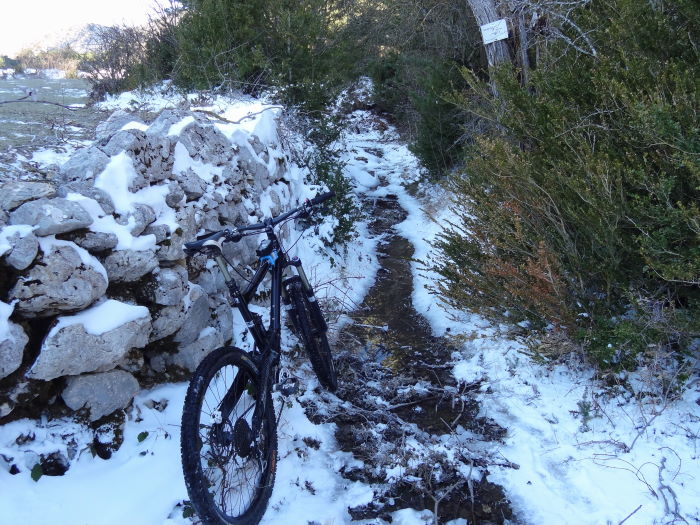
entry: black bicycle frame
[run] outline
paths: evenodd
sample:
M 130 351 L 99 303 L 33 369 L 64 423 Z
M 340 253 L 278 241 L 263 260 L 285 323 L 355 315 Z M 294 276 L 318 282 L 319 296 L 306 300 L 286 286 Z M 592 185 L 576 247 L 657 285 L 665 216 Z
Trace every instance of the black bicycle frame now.
M 292 263 L 281 249 L 278 239 L 271 225 L 267 225 L 265 232 L 271 245 L 269 254 L 260 257 L 258 267 L 252 279 L 245 289 L 241 290 L 230 274 L 223 256 L 218 255 L 215 259 L 222 272 L 230 294 L 231 304 L 238 309 L 255 343 L 254 355 L 258 357 L 259 379 L 256 408 L 253 417 L 253 434 L 257 437 L 260 429 L 268 398 L 267 393 L 272 386 L 273 375 L 279 363 L 280 355 L 279 351 L 281 336 L 281 312 L 282 296 L 285 291 L 283 285 L 284 270 L 290 266 L 298 266 L 296 262 Z M 250 311 L 248 304 L 269 271 L 271 275 L 271 301 L 269 330 L 264 327 L 261 316 Z M 239 386 L 228 391 L 222 400 L 220 407 L 221 415 L 226 419 L 242 393 L 243 387 Z M 243 382 L 234 381 L 233 385 L 242 385 Z

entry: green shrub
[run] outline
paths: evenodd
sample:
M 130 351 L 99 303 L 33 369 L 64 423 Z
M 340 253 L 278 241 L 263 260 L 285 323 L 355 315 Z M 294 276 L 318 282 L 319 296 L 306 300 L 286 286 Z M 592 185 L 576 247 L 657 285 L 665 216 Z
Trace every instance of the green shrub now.
M 395 53 L 374 61 L 370 70 L 375 87 L 374 98 L 377 109 L 390 113 L 411 141 L 411 149 L 434 177 L 440 176 L 461 161 L 463 155 L 460 140 L 464 133 L 463 115 L 448 98 L 451 93 L 464 88 L 465 84 L 457 63 L 432 56 L 416 56 L 409 53 L 400 55 Z
M 644 331 L 644 341 L 677 345 L 697 333 L 683 319 L 697 317 L 700 279 L 700 142 L 698 128 L 700 62 L 696 43 L 700 37 L 700 14 L 691 0 L 680 0 L 665 5 L 618 0 L 594 3 L 578 14 L 577 25 L 590 31 L 598 56 L 585 55 L 562 43 L 550 47 L 526 87 L 508 66 L 493 75 L 498 97 L 472 73 L 464 72 L 470 89 L 454 101 L 487 129 L 467 150 L 464 172 L 454 174 L 447 183 L 454 193 L 455 223 L 447 226 L 435 244 L 436 252 L 430 266 L 442 276 L 434 289 L 451 305 L 514 321 L 528 318 L 541 326 L 554 325 L 572 330 L 583 327 L 592 357 L 602 364 L 611 361 L 606 349 L 624 339 L 633 350 L 643 342 L 632 337 L 633 326 L 643 324 L 641 317 L 610 325 L 610 318 L 629 312 L 632 295 L 653 303 L 665 304 L 675 312 L 664 331 Z
M 305 161 L 311 172 L 312 182 L 325 185 L 337 195 L 325 207 L 326 213 L 338 220 L 333 235 L 333 242 L 342 245 L 349 241 L 355 234 L 355 224 L 359 217 L 359 211 L 352 193 L 352 186 L 343 172 L 344 164 L 341 160 L 342 151 L 339 145 L 342 129 L 342 123 L 327 114 L 311 119 L 307 138 L 313 145 L 313 151 L 306 157 Z
M 321 110 L 333 97 L 333 90 L 355 73 L 354 66 L 360 56 L 355 40 L 347 35 L 348 19 L 352 14 L 345 3 L 334 0 L 284 0 L 276 2 L 229 0 L 188 0 L 175 32 L 178 54 L 173 74 L 176 83 L 186 88 L 235 88 L 254 93 L 275 86 L 279 98 L 286 103 L 303 106 L 307 109 Z

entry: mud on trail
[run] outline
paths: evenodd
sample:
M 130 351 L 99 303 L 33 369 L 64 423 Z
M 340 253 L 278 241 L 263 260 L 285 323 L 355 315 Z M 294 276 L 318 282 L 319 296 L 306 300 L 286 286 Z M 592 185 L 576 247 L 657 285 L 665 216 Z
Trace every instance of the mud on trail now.
M 495 457 L 495 449 L 506 430 L 479 415 L 479 407 L 473 394 L 482 384 L 457 384 L 451 373 L 451 355 L 455 348 L 449 339 L 434 336 L 427 321 L 412 306 L 413 279 L 410 265 L 413 246 L 392 228 L 407 217 L 395 195 L 365 200 L 363 208 L 371 212 L 370 232 L 380 237 L 378 256 L 381 264 L 376 281 L 363 302 L 351 315 L 355 322 L 342 330 L 335 345 L 338 360 L 339 388 L 336 394 L 341 404 L 327 395 L 308 408 L 320 419 L 337 423 L 336 438 L 341 449 L 350 453 L 364 465 L 348 469 L 342 474 L 347 478 L 373 484 L 376 499 L 369 505 L 349 509 L 354 520 L 391 520 L 390 513 L 401 508 L 426 509 L 436 513 L 439 524 L 462 517 L 472 524 L 517 523 L 501 487 L 485 480 L 489 465 L 504 463 Z

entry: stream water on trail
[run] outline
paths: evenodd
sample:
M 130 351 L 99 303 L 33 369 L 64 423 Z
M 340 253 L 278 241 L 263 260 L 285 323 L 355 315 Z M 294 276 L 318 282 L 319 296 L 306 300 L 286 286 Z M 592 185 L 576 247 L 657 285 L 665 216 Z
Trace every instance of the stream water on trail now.
M 384 197 L 365 200 L 365 209 L 371 210 L 370 234 L 382 236 L 377 251 L 381 266 L 374 284 L 359 307 L 352 315 L 354 323 L 341 332 L 339 342 L 346 348 L 354 348 L 362 357 L 351 366 L 360 366 L 362 359 L 375 359 L 387 373 L 376 382 L 390 383 L 392 377 L 407 384 L 424 384 L 428 390 L 439 393 L 418 400 L 395 404 L 390 410 L 401 421 L 415 425 L 423 432 L 436 435 L 449 434 L 458 425 L 486 441 L 497 441 L 504 436 L 505 430 L 479 415 L 479 405 L 464 386 L 457 385 L 451 373 L 450 357 L 455 348 L 448 338 L 434 336 L 426 319 L 412 307 L 413 281 L 411 263 L 414 251 L 410 242 L 396 233 L 393 227 L 404 220 L 407 214 L 401 207 L 395 194 Z M 440 502 L 438 518 L 441 523 L 455 518 L 466 518 L 470 524 L 505 523 L 513 520 L 512 511 L 501 487 L 482 479 L 468 489 L 447 492 Z M 415 484 L 399 482 L 390 492 L 386 509 L 390 509 L 395 498 L 397 506 L 435 510 L 435 493 L 431 494 Z M 366 422 L 346 420 L 339 423 L 337 437 L 341 446 L 367 462 L 366 442 L 348 437 L 352 427 Z M 364 392 L 356 390 L 339 391 L 339 398 L 353 401 L 364 395 L 374 397 L 376 391 Z M 379 517 L 381 513 L 359 512 L 357 518 Z

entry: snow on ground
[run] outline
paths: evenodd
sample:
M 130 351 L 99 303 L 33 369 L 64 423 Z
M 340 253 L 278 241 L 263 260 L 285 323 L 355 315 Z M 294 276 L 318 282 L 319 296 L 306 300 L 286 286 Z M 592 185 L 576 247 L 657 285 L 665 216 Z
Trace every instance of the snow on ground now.
M 700 464 L 698 460 L 700 428 L 700 384 L 695 376 L 679 400 L 644 396 L 644 377 L 633 378 L 642 386 L 638 395 L 606 390 L 590 368 L 575 362 L 555 365 L 539 364 L 531 359 L 525 345 L 502 336 L 497 328 L 478 316 L 454 311 L 447 312 L 424 287 L 435 277 L 413 262 L 415 288 L 413 298 L 415 308 L 428 318 L 436 335 L 464 336 L 466 340 L 460 353 L 454 356 L 454 374 L 458 381 L 468 382 L 486 378 L 480 397 L 481 415 L 492 418 L 509 432 L 499 452 L 505 460 L 517 464 L 520 468 L 490 467 L 488 479 L 504 487 L 519 519 L 528 524 L 617 524 L 700 523 Z M 425 260 L 430 248 L 428 243 L 452 217 L 447 196 L 442 188 L 434 187 L 414 198 L 404 193 L 400 200 L 410 215 L 397 229 L 416 247 L 415 258 Z
M 489 480 L 505 487 L 519 521 L 536 525 L 635 524 L 700 523 L 700 464 L 698 458 L 700 439 L 700 383 L 695 376 L 679 401 L 604 391 L 592 369 L 575 362 L 564 365 L 539 364 L 531 359 L 524 344 L 502 336 L 498 328 L 479 316 L 446 310 L 426 288 L 436 277 L 414 261 L 414 307 L 428 319 L 436 335 L 463 336 L 466 341 L 454 359 L 454 374 L 458 381 L 468 382 L 486 378 L 480 396 L 481 416 L 492 418 L 509 432 L 499 452 L 506 461 L 519 465 L 518 469 L 490 466 Z M 409 215 L 396 229 L 414 245 L 416 260 L 426 260 L 430 251 L 429 241 L 441 231 L 441 225 L 452 219 L 447 192 L 439 186 L 425 186 L 413 197 L 404 185 L 418 175 L 419 167 L 412 155 L 387 132 L 356 125 L 361 131 L 348 138 L 350 172 L 366 195 L 394 193 Z M 389 186 L 377 187 L 376 174 L 389 178 Z M 372 120 L 356 112 L 355 117 L 366 123 Z M 360 164 L 355 157 L 359 151 L 367 160 Z M 419 520 L 419 513 L 413 511 L 411 519 Z M 381 156 L 370 154 L 375 149 Z
M 459 381 L 486 379 L 479 397 L 482 412 L 509 431 L 499 450 L 505 461 L 519 465 L 519 469 L 489 466 L 489 480 L 504 486 L 520 522 L 535 525 L 700 523 L 700 469 L 697 446 L 700 429 L 698 382 L 686 390 L 681 400 L 666 404 L 644 397 L 599 396 L 594 374 L 584 367 L 538 364 L 525 355 L 526 346 L 502 336 L 497 328 L 477 316 L 445 311 L 425 289 L 432 277 L 413 263 L 415 285 L 414 307 L 428 318 L 437 336 L 448 332 L 467 341 L 454 356 L 453 371 Z M 183 515 L 182 501 L 188 499 L 180 470 L 179 425 L 186 384 L 165 385 L 139 393 L 126 417 L 122 447 L 107 460 L 92 456 L 94 433 L 76 421 L 17 421 L 0 427 L 0 523 L 45 524 L 179 524 L 193 522 Z M 310 422 L 300 404 L 317 383 L 307 365 L 300 372 L 303 395 L 285 401 L 279 428 L 279 458 L 277 480 L 263 524 L 349 524 L 347 508 L 371 501 L 372 487 L 343 479 L 338 472 L 356 460 L 337 449 L 332 424 L 317 425 Z M 410 215 L 397 229 L 414 245 L 416 259 L 427 257 L 429 242 L 450 217 L 446 193 L 437 186 L 412 196 L 404 186 L 420 176 L 420 166 L 391 129 L 375 129 L 369 115 L 358 111 L 356 131 L 347 135 L 347 173 L 355 180 L 357 191 L 375 197 L 395 193 Z M 377 266 L 375 243 L 360 224 L 359 235 L 345 253 L 332 253 L 334 265 L 318 237 L 307 233 L 290 250 L 299 255 L 327 301 L 359 302 L 373 282 Z M 208 101 L 208 107 L 232 121 L 251 115 L 239 124 L 261 132 L 272 130 L 269 121 L 276 111 L 263 101 Z M 39 454 L 60 451 L 73 460 L 65 476 L 32 479 L 31 470 Z M 431 512 L 406 508 L 393 514 L 394 525 L 417 525 L 432 522 Z M 107 103 L 106 107 L 144 105 L 143 99 L 129 93 Z M 162 95 L 150 94 L 147 102 L 154 111 L 174 103 Z M 296 183 L 292 190 L 311 197 L 317 190 Z M 13 476 L 4 467 L 3 457 L 21 470 Z M 231 138 L 236 131 L 224 124 L 222 131 Z M 293 344 L 285 333 L 284 344 L 289 349 Z M 465 520 L 456 520 L 451 525 L 465 525 Z M 338 275 L 353 278 L 342 283 Z

